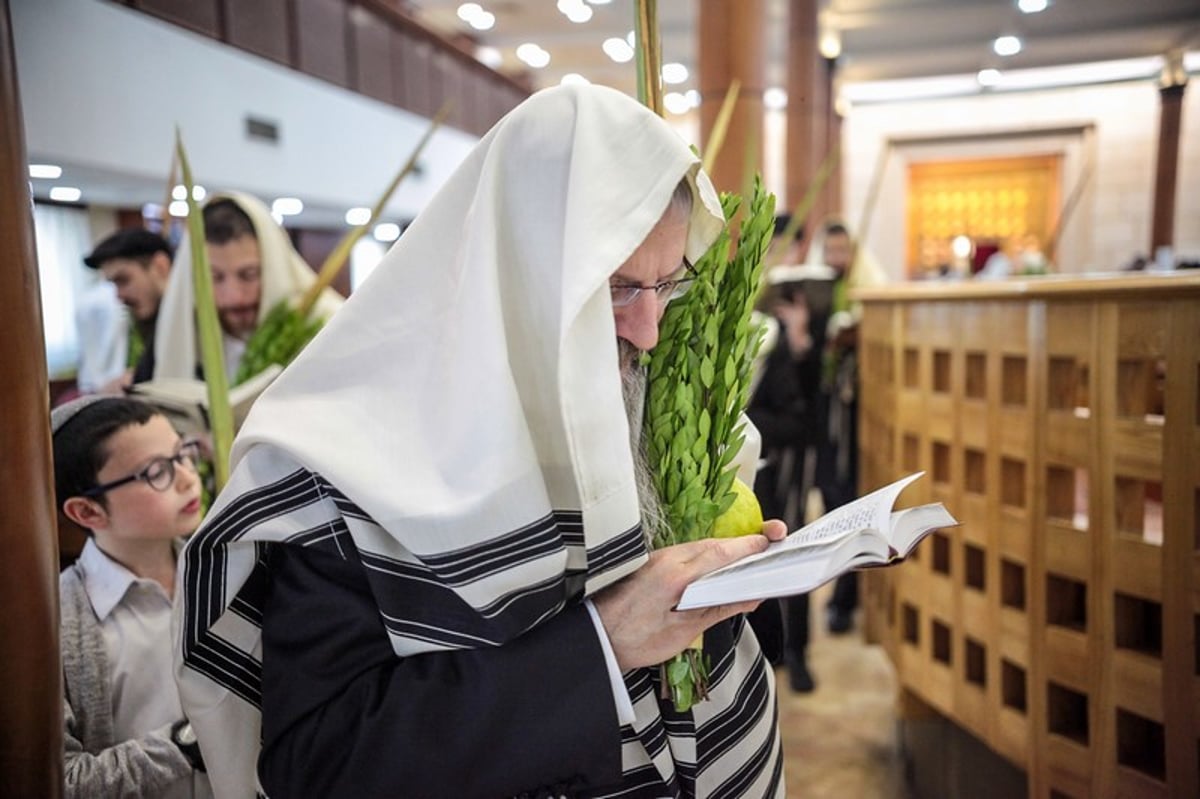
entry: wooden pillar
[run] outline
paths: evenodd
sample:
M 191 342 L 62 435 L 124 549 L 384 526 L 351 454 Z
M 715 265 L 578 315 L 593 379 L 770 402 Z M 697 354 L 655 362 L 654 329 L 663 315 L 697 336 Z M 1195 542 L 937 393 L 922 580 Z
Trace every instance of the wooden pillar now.
M 721 152 L 713 167 L 711 177 L 718 191 L 743 192 L 751 173 L 762 170 L 763 154 L 764 30 L 765 0 L 701 0 L 699 7 L 699 71 L 701 140 L 707 142 L 728 89 L 734 79 L 739 80 L 741 88 Z
M 1160 246 L 1173 246 L 1173 234 L 1178 156 L 1183 98 L 1187 79 L 1186 73 L 1182 69 L 1182 53 L 1176 53 L 1168 56 L 1163 75 L 1163 84 L 1160 90 L 1161 100 L 1159 134 L 1155 179 L 1151 242 L 1149 255 L 1152 260 Z M 1172 69 L 1177 59 L 1179 69 Z
M 842 118 L 837 108 L 835 76 L 837 63 L 835 59 L 824 59 L 827 103 L 825 125 L 826 157 L 836 146 L 840 151 L 842 130 Z M 844 157 L 846 153 L 839 153 L 840 156 L 836 162 L 823 191 L 824 215 L 834 214 L 846 220 L 846 210 L 842 206 L 842 184 Z M 851 231 L 857 236 L 859 231 Z
M 0 297 L 5 298 L 0 327 L 3 354 L 0 358 L 0 547 L 0 731 L 0 767 L 6 796 L 61 797 L 63 787 L 62 690 L 58 637 L 57 550 L 48 408 L 48 389 L 32 216 L 9 1 L 0 0 L 0 135 Z
M 790 0 L 788 7 L 787 75 L 786 148 L 785 168 L 786 172 L 786 211 L 793 211 L 808 189 L 826 149 L 826 116 L 822 99 L 825 80 L 825 68 L 818 47 L 818 0 Z M 815 206 L 809 220 L 821 219 Z M 812 229 L 805 231 L 805 241 L 811 241 Z

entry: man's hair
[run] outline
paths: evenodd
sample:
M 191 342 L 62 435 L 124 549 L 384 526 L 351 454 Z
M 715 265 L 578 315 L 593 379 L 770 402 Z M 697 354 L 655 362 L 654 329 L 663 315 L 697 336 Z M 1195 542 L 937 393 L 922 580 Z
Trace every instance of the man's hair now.
M 145 267 L 153 255 L 159 252 L 164 252 L 169 260 L 173 257 L 172 248 L 166 240 L 158 234 L 142 228 L 130 228 L 120 230 L 101 241 L 90 254 L 83 259 L 86 266 L 92 269 L 99 269 L 105 262 L 116 259 L 129 259 L 138 261 Z
M 686 177 L 681 179 L 675 188 L 672 196 L 668 205 L 667 212 L 681 212 L 684 217 L 689 217 L 693 207 L 694 200 L 692 191 L 689 182 Z
M 780 213 L 775 216 L 773 230 L 773 236 L 777 237 L 782 235 L 786 230 L 792 219 L 791 213 Z M 804 236 L 804 226 L 799 224 L 792 237 L 792 241 L 798 242 L 803 240 Z
M 245 211 L 232 200 L 223 198 L 209 203 L 203 210 L 203 216 L 206 241 L 211 244 L 222 245 L 247 235 L 257 240 L 257 234 L 252 221 Z
M 153 406 L 135 399 L 120 397 L 100 399 L 81 409 L 53 434 L 53 450 L 56 502 L 60 510 L 67 499 L 78 496 L 97 485 L 97 474 L 112 454 L 107 445 L 112 435 L 129 426 L 144 424 L 160 413 Z M 103 506 L 107 507 L 104 495 L 96 498 Z
M 844 235 L 850 238 L 850 233 L 846 226 L 840 222 L 834 221 L 826 224 L 824 232 L 826 238 L 835 235 Z

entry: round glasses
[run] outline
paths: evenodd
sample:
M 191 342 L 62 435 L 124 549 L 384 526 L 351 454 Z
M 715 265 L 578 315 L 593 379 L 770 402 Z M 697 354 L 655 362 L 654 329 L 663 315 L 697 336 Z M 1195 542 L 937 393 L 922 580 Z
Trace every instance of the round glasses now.
M 682 271 L 674 278 L 651 285 L 645 286 L 639 284 L 615 282 L 610 282 L 611 299 L 613 307 L 625 307 L 631 305 L 636 301 L 643 291 L 653 291 L 658 301 L 664 304 L 679 298 L 685 295 L 696 277 L 694 269 L 690 263 L 685 259 Z
M 195 472 L 200 452 L 199 442 L 192 440 L 182 442 L 176 455 L 156 457 L 138 472 L 92 488 L 82 493 L 83 497 L 95 497 L 129 483 L 141 480 L 157 491 L 164 491 L 174 484 L 177 465 L 185 465 Z

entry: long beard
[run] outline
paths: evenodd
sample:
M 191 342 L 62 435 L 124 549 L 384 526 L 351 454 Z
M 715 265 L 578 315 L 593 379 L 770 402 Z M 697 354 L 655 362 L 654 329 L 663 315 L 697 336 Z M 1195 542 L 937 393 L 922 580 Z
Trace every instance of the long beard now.
M 645 369 L 638 364 L 638 351 L 626 341 L 618 340 L 620 358 L 623 394 L 630 431 L 630 441 L 635 473 L 635 483 L 638 495 L 641 520 L 647 546 L 652 546 L 654 540 L 669 529 L 668 521 L 649 464 L 642 438 L 646 398 L 647 378 Z

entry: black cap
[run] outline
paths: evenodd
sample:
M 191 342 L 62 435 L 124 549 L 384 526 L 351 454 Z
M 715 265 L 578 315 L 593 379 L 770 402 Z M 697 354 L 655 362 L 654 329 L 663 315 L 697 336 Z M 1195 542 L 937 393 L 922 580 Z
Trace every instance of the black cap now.
M 116 258 L 139 259 L 151 256 L 160 251 L 165 252 L 169 259 L 173 257 L 172 247 L 161 235 L 138 227 L 120 230 L 100 242 L 91 253 L 83 259 L 88 268 L 97 269 L 105 262 Z

